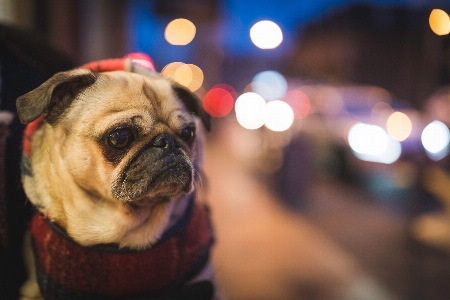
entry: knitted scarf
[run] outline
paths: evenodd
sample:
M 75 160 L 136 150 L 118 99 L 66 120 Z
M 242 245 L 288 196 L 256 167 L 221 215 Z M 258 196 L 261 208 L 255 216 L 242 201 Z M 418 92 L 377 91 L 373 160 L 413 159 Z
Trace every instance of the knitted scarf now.
M 32 219 L 30 227 L 33 243 L 38 282 L 43 297 L 48 300 L 57 299 L 71 300 L 88 299 L 132 299 L 136 300 L 153 299 L 211 299 L 214 292 L 212 283 L 205 281 L 188 284 L 207 264 L 211 247 L 214 242 L 213 232 L 207 208 L 195 202 L 193 195 L 184 216 L 173 226 L 166 231 L 158 242 L 149 249 L 138 251 L 127 249 L 120 249 L 115 245 L 99 245 L 91 247 L 81 246 L 71 239 L 64 230 L 53 223 L 41 213 L 37 212 Z M 136 72 L 150 76 L 157 76 L 152 60 L 144 54 L 134 53 L 120 59 L 111 59 L 90 63 L 80 67 L 99 72 L 121 70 Z M 32 176 L 29 168 L 30 162 L 32 136 L 42 123 L 41 117 L 26 126 L 23 141 L 24 152 L 22 164 L 22 171 L 24 175 Z
M 211 299 L 213 292 L 212 283 L 204 282 L 186 287 L 186 283 L 197 275 L 205 266 L 208 261 L 210 249 L 213 243 L 213 233 L 206 208 L 195 203 L 192 197 L 189 207 L 184 217 L 164 234 L 160 241 L 150 248 L 142 251 L 135 251 L 128 249 L 119 249 L 113 245 L 100 245 L 92 247 L 83 247 L 72 240 L 63 230 L 39 213 L 34 216 L 31 223 L 31 232 L 33 239 L 39 287 L 44 298 L 48 300 L 53 299 L 192 299 Z

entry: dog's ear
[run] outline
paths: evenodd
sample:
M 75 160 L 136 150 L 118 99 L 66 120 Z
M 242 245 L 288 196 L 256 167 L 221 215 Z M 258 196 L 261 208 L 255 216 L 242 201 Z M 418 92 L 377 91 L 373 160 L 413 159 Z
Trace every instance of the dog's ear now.
M 42 115 L 48 123 L 53 124 L 57 121 L 60 116 L 82 90 L 91 85 L 96 81 L 98 74 L 86 69 L 76 69 L 70 71 L 57 73 L 37 88 L 19 97 L 16 102 L 16 106 L 20 121 L 24 124 L 28 124 Z
M 177 83 L 172 83 L 172 87 L 178 97 L 183 103 L 189 112 L 194 114 L 199 117 L 207 130 L 210 131 L 211 124 L 210 121 L 210 116 L 204 111 L 200 101 L 196 95 L 191 92 L 183 86 Z

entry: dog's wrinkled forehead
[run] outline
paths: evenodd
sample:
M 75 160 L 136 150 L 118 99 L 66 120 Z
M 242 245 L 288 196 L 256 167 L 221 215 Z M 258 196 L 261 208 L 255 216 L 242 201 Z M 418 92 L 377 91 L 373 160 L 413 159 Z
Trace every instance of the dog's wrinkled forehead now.
M 120 72 L 109 72 L 100 74 L 96 82 L 77 96 L 78 100 L 73 103 L 72 108 L 65 114 L 65 121 L 71 123 L 75 121 L 83 123 L 102 123 L 102 127 L 111 125 L 133 119 L 136 122 L 145 122 L 147 126 L 176 128 L 185 123 L 193 122 L 194 118 L 173 90 L 172 82 L 162 77 L 158 78 L 149 78 L 142 75 L 118 71 Z M 89 111 L 89 116 L 83 117 L 85 109 Z

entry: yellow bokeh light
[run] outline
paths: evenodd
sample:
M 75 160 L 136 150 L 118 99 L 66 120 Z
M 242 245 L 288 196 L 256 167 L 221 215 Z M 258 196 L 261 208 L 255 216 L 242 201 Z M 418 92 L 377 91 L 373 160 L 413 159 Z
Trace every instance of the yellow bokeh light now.
M 176 19 L 172 21 L 166 26 L 164 35 L 167 42 L 173 45 L 186 45 L 190 43 L 194 39 L 196 32 L 196 28 L 194 24 L 190 21 L 186 19 L 180 18 L 181 19 Z
M 204 79 L 203 71 L 197 66 L 193 64 L 188 64 L 189 67 L 191 71 L 192 77 L 191 76 L 191 81 L 187 86 L 189 90 L 193 92 L 197 90 L 202 86 Z
M 175 73 L 180 66 L 184 65 L 184 63 L 180 62 L 173 62 L 168 64 L 162 69 L 161 74 L 162 75 L 169 77 L 174 78 Z
M 197 66 L 193 64 L 185 64 L 181 62 L 173 62 L 165 66 L 161 72 L 162 75 L 172 78 L 173 80 L 186 87 L 191 91 L 194 92 L 199 89 L 202 85 L 204 80 L 204 76 L 202 70 Z
M 450 18 L 448 14 L 444 11 L 439 9 L 433 9 L 431 13 L 430 12 L 429 23 L 431 28 L 434 33 L 438 35 L 447 35 L 450 31 Z
M 399 141 L 402 141 L 409 137 L 412 131 L 412 123 L 410 119 L 406 114 L 399 112 L 393 112 L 389 117 L 386 124 L 386 128 L 388 133 L 394 138 Z
M 281 30 L 279 26 L 274 22 L 265 20 L 258 22 L 251 27 L 250 32 L 250 37 L 252 41 L 258 48 L 265 49 L 273 49 L 279 46 L 283 39 L 283 35 Z
M 184 64 L 180 66 L 179 66 L 175 72 L 173 78 L 175 81 L 186 87 L 188 87 L 192 80 L 192 71 L 188 64 Z

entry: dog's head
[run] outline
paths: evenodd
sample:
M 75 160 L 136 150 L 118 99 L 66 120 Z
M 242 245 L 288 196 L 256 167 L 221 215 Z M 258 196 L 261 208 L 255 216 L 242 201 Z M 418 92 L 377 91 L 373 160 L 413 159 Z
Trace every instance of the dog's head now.
M 198 99 L 185 88 L 166 78 L 155 76 L 151 77 L 124 71 L 97 73 L 82 69 L 59 73 L 37 88 L 17 99 L 17 109 L 21 121 L 26 124 L 42 117 L 42 124 L 33 136 L 30 172 L 23 175 L 24 187 L 31 202 L 75 235 L 78 229 L 71 224 L 80 220 L 71 220 L 73 214 L 92 214 L 92 209 L 97 209 L 100 216 L 105 216 L 107 210 L 116 215 L 118 210 L 123 212 L 119 219 L 110 222 L 129 222 L 122 231 L 134 229 L 145 221 L 156 207 L 193 190 L 198 174 L 201 157 L 201 121 L 209 127 L 207 120 L 203 118 Z M 85 219 L 88 224 L 105 221 Z M 142 207 L 147 213 L 140 213 Z M 101 242 L 116 242 L 107 240 Z

